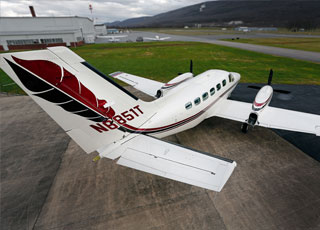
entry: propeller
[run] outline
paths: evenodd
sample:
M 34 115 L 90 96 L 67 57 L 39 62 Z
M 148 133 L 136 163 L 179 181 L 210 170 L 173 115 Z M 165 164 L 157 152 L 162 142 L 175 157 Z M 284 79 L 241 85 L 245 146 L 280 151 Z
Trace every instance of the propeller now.
M 259 86 L 250 85 L 246 87 L 256 89 L 258 89 L 258 90 L 262 88 L 263 87 Z
M 268 80 L 268 81 L 267 85 L 271 85 L 273 75 L 273 71 L 274 70 L 270 69 Z M 290 94 L 291 92 L 286 90 L 274 89 L 272 90 L 275 92 L 285 94 Z M 251 88 L 259 90 L 263 87 L 261 86 L 250 85 L 246 87 Z
M 190 65 L 189 69 L 190 71 L 189 72 L 193 74 L 193 62 L 194 61 L 190 60 Z M 184 74 L 180 72 L 179 71 L 178 75 Z
M 271 85 L 273 75 L 273 71 L 274 70 L 270 69 L 268 80 L 268 85 Z

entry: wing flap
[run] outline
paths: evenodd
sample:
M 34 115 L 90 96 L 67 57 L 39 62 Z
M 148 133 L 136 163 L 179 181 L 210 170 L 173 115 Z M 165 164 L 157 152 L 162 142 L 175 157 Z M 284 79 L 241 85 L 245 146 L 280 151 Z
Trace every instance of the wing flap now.
M 121 165 L 167 178 L 183 182 L 189 184 L 216 191 L 220 191 L 232 173 L 236 165 L 236 162 L 223 158 L 214 156 L 189 149 L 148 136 L 139 135 L 138 137 L 132 139 L 124 144 L 125 148 L 120 158 L 117 163 Z
M 157 90 L 158 90 L 165 84 L 160 82 L 159 82 L 141 77 L 130 74 L 125 73 L 121 72 L 113 72 L 115 73 L 111 73 L 110 76 L 122 81 L 147 94 L 153 97 L 155 97 Z
M 249 115 L 250 114 L 252 105 L 248 103 L 237 101 L 227 99 L 225 100 L 221 100 L 217 106 L 215 107 L 211 107 L 215 110 L 209 111 L 208 112 L 208 117 L 216 116 L 237 121 L 244 122 L 248 119 Z

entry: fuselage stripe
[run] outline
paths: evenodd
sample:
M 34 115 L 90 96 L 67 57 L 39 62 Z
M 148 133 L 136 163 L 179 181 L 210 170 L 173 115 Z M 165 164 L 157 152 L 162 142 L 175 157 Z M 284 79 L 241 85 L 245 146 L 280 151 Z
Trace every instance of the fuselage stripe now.
M 232 86 L 222 94 L 215 100 L 211 103 L 205 108 L 196 114 L 192 115 L 192 116 L 185 119 L 181 121 L 168 125 L 156 128 L 137 128 L 127 124 L 117 124 L 122 128 L 128 131 L 128 132 L 141 133 L 147 134 L 156 132 L 158 133 L 170 130 L 178 127 L 188 123 L 194 120 L 199 117 L 203 114 L 210 108 L 222 97 L 232 89 L 233 89 L 236 84 L 233 86 Z

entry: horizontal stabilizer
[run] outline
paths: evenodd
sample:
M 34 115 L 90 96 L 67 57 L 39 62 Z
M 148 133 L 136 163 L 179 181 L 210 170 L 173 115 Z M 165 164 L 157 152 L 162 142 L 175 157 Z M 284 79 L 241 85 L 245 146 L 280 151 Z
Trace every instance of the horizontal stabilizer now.
M 110 76 L 122 81 L 132 86 L 140 91 L 145 93 L 153 97 L 157 94 L 157 91 L 165 84 L 160 82 L 159 82 L 141 77 L 130 74 L 125 73 L 121 72 L 113 72 L 115 73 L 111 73 Z
M 236 162 L 231 160 L 190 149 L 154 138 L 148 136 L 140 135 L 123 144 L 121 156 L 117 163 L 121 165 L 160 176 L 200 187 L 216 191 L 221 191 L 236 166 Z

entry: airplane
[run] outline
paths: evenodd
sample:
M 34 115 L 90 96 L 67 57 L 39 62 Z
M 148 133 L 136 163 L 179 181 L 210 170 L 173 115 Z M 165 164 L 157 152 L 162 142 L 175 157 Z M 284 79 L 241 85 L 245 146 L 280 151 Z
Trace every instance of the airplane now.
M 144 39 L 149 40 L 157 41 L 161 41 L 166 40 L 172 38 L 170 37 L 162 37 L 161 39 L 161 37 L 157 35 L 153 38 L 148 37 L 144 37 Z
M 109 42 L 118 42 L 121 40 L 118 38 L 123 38 L 129 36 L 127 35 L 112 35 L 104 36 L 100 35 L 98 36 L 97 37 L 97 38 L 101 38 L 105 39 L 107 38 Z
M 228 180 L 237 165 L 235 161 L 219 156 L 175 144 L 159 139 L 195 127 L 204 120 L 215 116 L 238 121 L 251 126 L 260 126 L 315 134 L 320 136 L 320 116 L 311 114 L 271 107 L 269 106 L 273 93 L 270 76 L 269 84 L 261 88 L 252 104 L 228 99 L 242 77 L 237 73 L 214 69 L 206 71 L 198 75 L 193 75 L 193 65 L 191 60 L 190 71 L 179 75 L 167 83 L 160 82 L 122 72 L 111 73 L 108 77 L 92 66 L 79 56 L 66 47 L 50 47 L 45 50 L 5 53 L 1 54 L 0 67 L 37 103 L 42 107 L 86 153 L 99 152 L 94 161 L 102 158 L 117 159 L 117 164 L 210 190 L 220 192 Z M 143 101 L 116 83 L 112 78 L 118 79 L 151 96 L 156 100 L 149 102 Z

